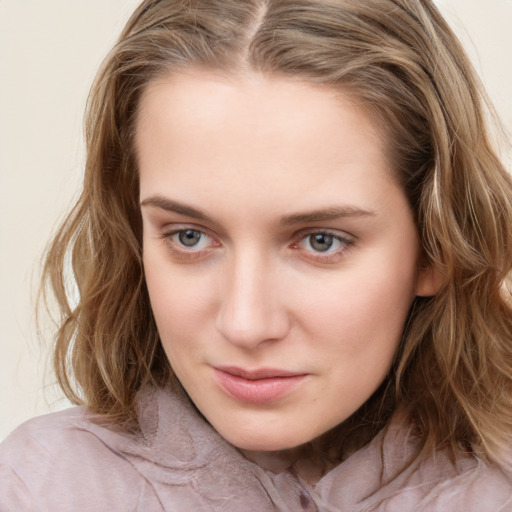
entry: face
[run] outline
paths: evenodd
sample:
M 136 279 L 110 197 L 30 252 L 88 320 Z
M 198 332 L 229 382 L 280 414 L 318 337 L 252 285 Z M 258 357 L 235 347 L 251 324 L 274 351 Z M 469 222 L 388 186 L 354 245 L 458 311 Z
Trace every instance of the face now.
M 220 76 L 204 70 L 162 78 L 148 86 L 141 103 L 136 139 L 140 168 L 140 196 L 144 227 L 143 254 L 147 285 L 162 344 L 175 373 L 199 410 L 222 436 L 241 449 L 261 451 L 281 450 L 304 444 L 344 421 L 366 401 L 386 377 L 399 343 L 408 311 L 415 295 L 425 293 L 425 279 L 418 270 L 419 247 L 413 215 L 386 156 L 385 143 L 375 123 L 352 99 L 336 90 L 280 78 L 265 78 L 256 74 L 239 77 Z

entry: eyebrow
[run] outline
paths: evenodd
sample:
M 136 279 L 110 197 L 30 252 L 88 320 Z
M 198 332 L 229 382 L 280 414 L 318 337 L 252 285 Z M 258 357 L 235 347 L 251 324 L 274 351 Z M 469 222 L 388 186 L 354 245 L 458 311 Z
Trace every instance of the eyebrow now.
M 340 218 L 374 216 L 375 212 L 357 207 L 353 206 L 345 206 L 341 207 L 332 207 L 289 215 L 284 217 L 280 221 L 281 225 L 288 226 L 301 223 L 335 220 Z
M 357 207 L 353 206 L 345 206 L 341 207 L 331 207 L 288 215 L 279 220 L 282 226 L 289 226 L 302 223 L 335 220 L 340 218 L 374 216 L 375 212 Z M 200 220 L 215 222 L 214 219 L 201 210 L 161 196 L 156 195 L 146 198 L 141 202 L 141 206 L 151 206 Z
M 214 220 L 201 210 L 195 208 L 172 200 L 158 195 L 152 196 L 145 199 L 141 202 L 141 206 L 151 206 L 193 218 L 201 220 L 212 221 Z

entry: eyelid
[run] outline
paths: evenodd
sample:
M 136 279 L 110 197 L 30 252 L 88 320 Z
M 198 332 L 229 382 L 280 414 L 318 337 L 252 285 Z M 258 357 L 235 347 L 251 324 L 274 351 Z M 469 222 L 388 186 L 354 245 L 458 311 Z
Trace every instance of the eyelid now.
M 356 236 L 348 232 L 333 228 L 313 227 L 299 230 L 294 235 L 294 239 L 302 239 L 312 234 L 322 234 L 329 235 L 342 240 L 346 242 L 354 242 L 358 239 Z
M 193 223 L 179 222 L 175 222 L 171 224 L 167 224 L 160 229 L 161 235 L 159 235 L 163 238 L 168 237 L 180 232 L 190 230 L 200 232 L 208 237 L 213 239 L 217 238 L 211 231 L 203 226 L 198 225 Z

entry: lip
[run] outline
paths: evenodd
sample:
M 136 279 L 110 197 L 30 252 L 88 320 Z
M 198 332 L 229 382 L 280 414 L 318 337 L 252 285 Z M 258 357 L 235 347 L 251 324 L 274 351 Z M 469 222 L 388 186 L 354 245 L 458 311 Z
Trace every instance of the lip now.
M 252 370 L 248 370 L 236 367 L 214 367 L 215 378 L 218 384 L 225 393 L 232 398 L 242 402 L 258 404 L 269 403 L 279 400 L 299 386 L 309 374 L 303 373 L 293 372 L 285 370 L 268 368 L 264 368 Z

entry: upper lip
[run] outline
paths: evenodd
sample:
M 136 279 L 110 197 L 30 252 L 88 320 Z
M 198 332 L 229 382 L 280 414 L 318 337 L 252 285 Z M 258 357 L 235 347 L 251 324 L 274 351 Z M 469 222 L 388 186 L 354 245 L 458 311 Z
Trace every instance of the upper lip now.
M 306 372 L 295 372 L 281 369 L 269 368 L 262 368 L 250 370 L 232 366 L 215 366 L 216 369 L 229 374 L 249 380 L 265 379 L 266 378 L 293 377 L 306 375 Z

